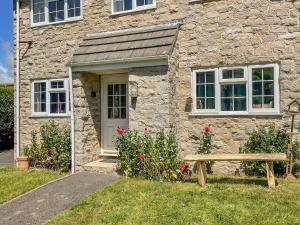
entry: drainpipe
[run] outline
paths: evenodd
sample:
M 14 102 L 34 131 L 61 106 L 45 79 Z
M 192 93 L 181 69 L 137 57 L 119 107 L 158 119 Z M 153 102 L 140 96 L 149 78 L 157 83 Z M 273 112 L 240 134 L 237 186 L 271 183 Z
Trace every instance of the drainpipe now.
M 74 106 L 73 89 L 73 80 L 72 69 L 73 68 L 69 67 L 69 80 L 70 88 L 69 86 L 70 96 L 70 104 L 71 122 L 71 169 L 72 173 L 75 173 L 75 135 L 74 126 L 75 128 L 74 119 Z
M 16 25 L 16 85 L 15 83 L 16 87 L 16 137 L 16 157 L 19 157 L 20 155 L 20 106 L 20 101 L 19 97 L 20 93 L 20 80 L 19 82 L 20 76 L 20 20 L 20 4 L 19 0 L 16 0 Z

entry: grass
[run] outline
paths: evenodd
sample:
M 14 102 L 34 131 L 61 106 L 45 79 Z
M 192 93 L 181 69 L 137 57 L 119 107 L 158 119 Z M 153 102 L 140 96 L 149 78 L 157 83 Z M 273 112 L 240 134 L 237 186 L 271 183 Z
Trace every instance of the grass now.
M 65 175 L 58 172 L 48 170 L 36 169 L 25 172 L 20 171 L 14 167 L 6 167 L 4 168 L 0 168 L 0 204 L 29 191 L 50 181 L 61 177 Z
M 300 224 L 300 180 L 287 180 L 279 179 L 279 185 L 274 191 L 267 188 L 265 179 L 257 179 L 223 178 L 213 177 L 208 180 L 208 185 L 202 189 L 195 183 L 179 183 L 173 184 L 154 181 L 149 181 L 138 179 L 123 179 L 117 183 L 100 190 L 86 198 L 78 204 L 60 214 L 46 225 L 67 225 L 71 224 L 82 225 L 92 224 L 95 225 L 137 225 L 141 224 L 146 225 L 204 225 L 221 224 L 232 225 L 237 224 L 250 225 L 267 225 L 286 224 L 295 225 Z

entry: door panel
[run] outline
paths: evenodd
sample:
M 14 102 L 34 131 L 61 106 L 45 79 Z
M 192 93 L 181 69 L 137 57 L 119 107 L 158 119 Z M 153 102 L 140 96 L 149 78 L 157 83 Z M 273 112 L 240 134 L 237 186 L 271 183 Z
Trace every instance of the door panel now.
M 114 143 L 114 136 L 118 127 L 126 129 L 128 128 L 128 80 L 127 76 L 115 76 L 111 75 L 113 76 L 107 78 L 103 77 L 102 80 L 102 150 L 102 154 L 115 154 L 117 153 L 115 149 Z

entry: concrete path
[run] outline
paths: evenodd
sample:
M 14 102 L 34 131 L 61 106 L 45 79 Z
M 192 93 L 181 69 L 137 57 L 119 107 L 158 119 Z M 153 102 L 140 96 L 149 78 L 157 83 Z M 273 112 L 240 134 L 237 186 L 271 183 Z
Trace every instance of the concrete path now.
M 1 151 L 0 152 L 0 167 L 2 167 L 12 165 L 14 164 L 14 150 L 3 150 Z
M 119 176 L 114 176 L 102 174 L 82 172 L 64 178 L 60 180 L 47 184 L 43 186 L 0 206 L 0 225 L 33 225 L 42 224 L 58 213 L 71 206 L 87 195 L 119 179 Z

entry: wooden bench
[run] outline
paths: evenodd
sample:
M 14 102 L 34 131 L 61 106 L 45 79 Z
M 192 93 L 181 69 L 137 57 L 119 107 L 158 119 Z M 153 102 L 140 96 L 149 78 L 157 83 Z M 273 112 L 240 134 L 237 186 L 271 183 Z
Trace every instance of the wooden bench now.
M 208 161 L 265 161 L 266 163 L 268 186 L 271 188 L 275 188 L 275 179 L 273 166 L 273 162 L 276 161 L 285 161 L 287 158 L 286 154 L 282 153 L 266 153 L 250 154 L 246 154 L 240 153 L 242 154 L 208 154 L 204 155 L 200 154 L 196 155 L 188 155 L 183 159 L 186 161 L 195 161 L 196 163 L 198 182 L 201 186 L 204 186 L 206 182 L 206 178 L 207 176 L 205 162 Z

